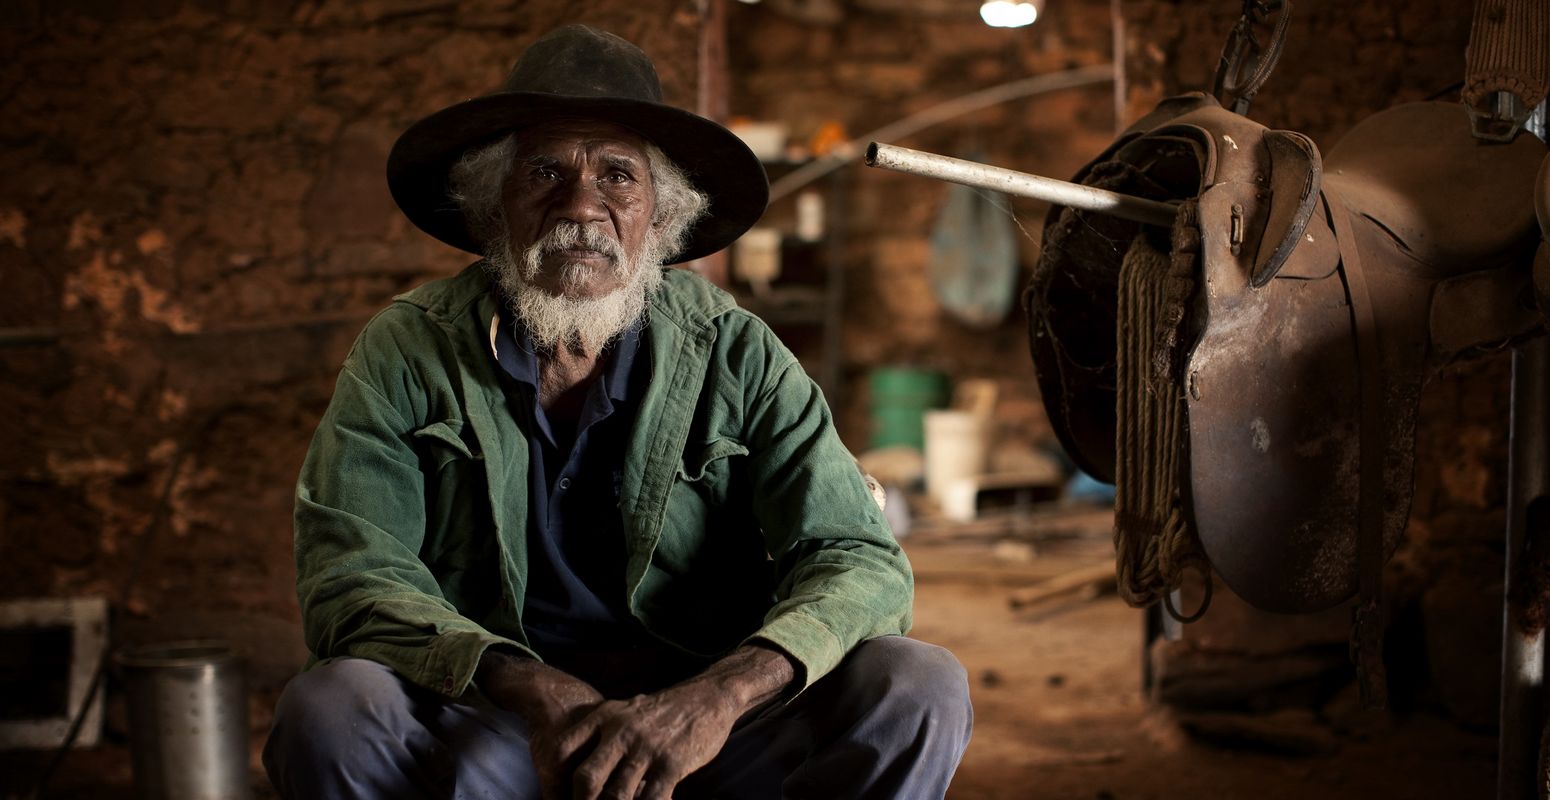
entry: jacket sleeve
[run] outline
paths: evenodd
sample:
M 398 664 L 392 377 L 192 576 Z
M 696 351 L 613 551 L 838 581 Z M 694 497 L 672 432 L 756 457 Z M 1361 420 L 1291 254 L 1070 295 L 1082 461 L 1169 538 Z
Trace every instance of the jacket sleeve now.
M 774 643 L 802 664 L 802 688 L 829 672 L 859 641 L 909 630 L 914 587 L 911 569 L 849 451 L 841 443 L 820 390 L 782 346 L 772 342 L 771 348 L 782 357 L 773 361 L 745 420 L 751 458 L 755 511 L 778 575 L 777 601 L 752 639 Z
M 405 325 L 390 321 L 391 311 L 378 316 L 357 341 L 338 378 L 335 393 L 310 446 L 298 481 L 294 522 L 298 594 L 307 646 L 317 659 L 359 657 L 383 663 L 414 684 L 454 697 L 466 690 L 484 650 L 495 643 L 527 651 L 515 642 L 492 634 L 463 616 L 442 595 L 438 583 L 419 555 L 426 534 L 425 479 L 419 457 L 411 443 L 414 425 L 417 383 L 398 342 L 405 341 Z

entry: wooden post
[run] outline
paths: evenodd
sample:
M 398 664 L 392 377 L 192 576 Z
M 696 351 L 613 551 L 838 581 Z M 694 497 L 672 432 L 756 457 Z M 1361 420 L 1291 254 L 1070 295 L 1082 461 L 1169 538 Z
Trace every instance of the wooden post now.
M 726 66 L 726 29 L 725 0 L 698 0 L 701 22 L 698 55 L 696 112 L 702 116 L 723 123 L 728 116 L 728 89 L 729 79 Z M 728 262 L 726 249 L 689 262 L 686 266 L 722 289 L 729 288 Z

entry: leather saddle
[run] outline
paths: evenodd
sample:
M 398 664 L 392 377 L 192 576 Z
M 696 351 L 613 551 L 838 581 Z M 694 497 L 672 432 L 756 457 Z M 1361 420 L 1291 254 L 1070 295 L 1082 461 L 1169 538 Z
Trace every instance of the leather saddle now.
M 1471 135 L 1468 114 L 1458 103 L 1412 103 L 1377 113 L 1352 129 L 1326 156 L 1301 133 L 1272 130 L 1222 108 L 1212 97 L 1194 93 L 1167 99 L 1079 172 L 1074 181 L 1155 199 L 1197 202 L 1200 249 L 1194 288 L 1181 322 L 1184 354 L 1169 389 L 1184 399 L 1187 427 L 1178 494 L 1205 556 L 1227 585 L 1252 605 L 1275 612 L 1309 612 L 1331 607 L 1355 595 L 1359 581 L 1359 531 L 1383 545 L 1378 564 L 1392 552 L 1407 521 L 1412 491 L 1414 430 L 1421 387 L 1438 366 L 1539 331 L 1543 325 L 1531 281 L 1540 232 L 1535 219 L 1535 182 L 1546 147 L 1527 134 L 1508 144 L 1480 144 Z M 1056 207 L 1046 220 L 1044 248 L 1025 295 L 1034 368 L 1055 433 L 1077 464 L 1098 478 L 1115 479 L 1117 286 L 1127 243 L 1146 232 L 1139 223 Z

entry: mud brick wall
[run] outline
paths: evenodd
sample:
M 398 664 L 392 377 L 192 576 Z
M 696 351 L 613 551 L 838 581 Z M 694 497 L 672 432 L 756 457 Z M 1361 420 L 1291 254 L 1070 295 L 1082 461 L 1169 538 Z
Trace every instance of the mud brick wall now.
M 672 101 L 692 106 L 698 17 L 691 2 L 610 0 L 520 3 L 399 0 L 328 2 L 74 2 L 11 2 L 0 16 L 0 174 L 0 407 L 0 598 L 94 594 L 116 598 L 138 562 L 134 589 L 114 620 L 120 638 L 198 635 L 232 637 L 255 660 L 260 681 L 282 678 L 302 664 L 291 558 L 290 508 L 294 479 L 344 353 L 367 317 L 405 287 L 455 272 L 472 259 L 413 230 L 391 201 L 383 177 L 387 151 L 400 131 L 424 114 L 498 86 L 520 50 L 540 33 L 564 22 L 589 21 L 635 40 L 657 59 Z M 162 493 L 168 496 L 166 524 L 150 534 Z
M 807 142 L 825 122 L 839 123 L 852 138 L 975 91 L 1040 74 L 1111 62 L 1108 1 L 1064 0 L 1049 3 L 1042 19 L 1027 29 L 993 29 L 978 19 L 976 4 L 859 1 L 846 4 L 842 21 L 826 25 L 780 14 L 779 4 L 731 5 L 729 51 L 732 67 L 731 113 L 785 122 L 796 142 Z M 948 194 L 949 184 L 865 167 L 858 161 L 846 168 L 841 198 L 847 238 L 845 340 L 847 382 L 838 414 L 851 447 L 866 447 L 869 428 L 866 376 L 875 367 L 899 364 L 942 370 L 953 379 L 988 378 L 998 383 L 1000 439 L 1020 449 L 1052 441 L 1028 357 L 1026 328 L 1017 307 L 1004 323 L 985 329 L 969 327 L 943 311 L 928 282 L 929 237 Z M 986 163 L 1053 176 L 1066 177 L 1106 145 L 1114 133 L 1112 87 L 1102 84 L 1018 99 L 952 119 L 890 144 L 960 156 L 976 150 Z M 1008 204 L 1017 221 L 1020 276 L 1010 291 L 1020 290 L 1036 261 L 1046 204 L 1014 198 Z
M 366 317 L 402 288 L 455 271 L 469 260 L 416 232 L 394 209 L 381 176 L 386 152 L 400 130 L 426 113 L 496 86 L 523 45 L 558 23 L 584 20 L 637 40 L 656 59 L 671 101 L 692 106 L 697 23 L 693 0 L 360 0 L 17 0 L 0 19 L 0 244 L 0 597 L 91 594 L 114 596 L 133 575 L 136 587 L 115 618 L 122 635 L 223 634 L 242 643 L 273 684 L 300 662 L 290 560 L 290 487 L 342 355 Z M 1108 1 L 1051 0 L 1034 28 L 998 32 L 934 4 L 849 0 L 838 24 L 806 23 L 763 6 L 728 5 L 732 113 L 787 122 L 800 139 L 832 119 L 855 135 L 972 90 L 1038 73 L 1109 61 Z M 878 364 L 913 363 L 1001 383 L 1004 433 L 1026 445 L 1048 440 L 1019 316 L 985 332 L 946 318 L 926 284 L 927 235 L 947 192 L 945 185 L 856 167 L 848 177 L 845 437 L 859 449 L 866 437 L 864 374 Z M 1252 113 L 1266 123 L 1305 131 L 1327 146 L 1356 120 L 1393 102 L 1425 96 L 1458 79 L 1468 22 L 1467 3 L 1300 0 L 1287 55 Z M 1476 598 L 1499 572 L 1506 372 L 1500 360 L 1448 373 L 1425 396 L 1415 522 L 1398 577 L 1405 609 L 1444 603 L 1447 585 Z M 1069 175 L 1112 137 L 1111 90 L 1101 86 L 1015 101 L 937 127 L 899 143 L 946 153 L 977 145 L 991 162 L 1056 176 Z M 1125 0 L 1130 118 L 1169 92 L 1203 86 L 1239 3 Z M 1020 199 L 1011 206 L 1028 235 L 1019 242 L 1024 269 L 1035 260 L 1045 206 Z M 167 486 L 167 524 L 149 535 Z

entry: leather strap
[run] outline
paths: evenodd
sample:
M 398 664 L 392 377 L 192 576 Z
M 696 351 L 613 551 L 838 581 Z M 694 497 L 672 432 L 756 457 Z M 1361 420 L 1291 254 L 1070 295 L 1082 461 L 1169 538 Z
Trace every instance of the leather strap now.
M 1244 0 L 1242 15 L 1230 33 L 1221 55 L 1213 82 L 1213 94 L 1223 107 L 1240 115 L 1246 115 L 1254 97 L 1274 69 L 1281 55 L 1290 19 L 1292 7 L 1291 0 Z M 1267 46 L 1260 46 L 1255 29 L 1271 14 L 1276 14 L 1277 18 Z
M 1328 207 L 1342 262 L 1355 333 L 1360 391 L 1358 529 L 1359 603 L 1353 610 L 1351 649 L 1364 705 L 1373 709 L 1386 708 L 1387 695 L 1386 671 L 1383 660 L 1384 616 L 1383 609 L 1384 515 L 1386 437 L 1384 423 L 1384 402 L 1376 315 L 1348 210 L 1336 192 L 1322 191 Z

